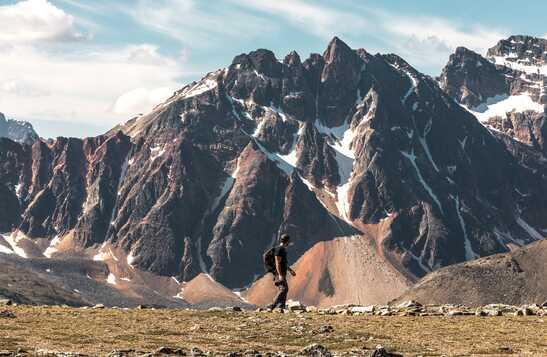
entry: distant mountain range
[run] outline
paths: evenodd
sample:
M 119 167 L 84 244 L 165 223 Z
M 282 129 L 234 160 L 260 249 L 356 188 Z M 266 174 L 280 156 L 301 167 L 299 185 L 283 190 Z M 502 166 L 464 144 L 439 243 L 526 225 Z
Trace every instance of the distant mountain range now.
M 39 137 L 35 131 L 30 123 L 24 121 L 20 121 L 11 119 L 6 119 L 3 113 L 0 113 L 0 137 L 8 138 L 19 143 L 32 145 Z
M 33 266 L 38 262 L 81 261 L 88 259 L 105 270 L 100 274 L 88 275 L 85 269 L 77 273 L 126 297 L 129 305 L 155 291 L 163 304 L 261 303 L 268 300 L 269 281 L 262 279 L 261 254 L 274 244 L 279 234 L 286 231 L 294 238 L 289 259 L 297 261 L 300 274 L 293 281 L 292 297 L 312 304 L 383 303 L 398 297 L 423 277 L 444 267 L 513 250 L 542 239 L 547 233 L 547 165 L 545 143 L 545 77 L 547 73 L 547 40 L 515 35 L 491 48 L 485 57 L 464 48 L 457 48 L 438 79 L 422 74 L 395 54 L 371 54 L 363 49 L 353 50 L 337 37 L 331 40 L 323 54 L 311 54 L 304 62 L 294 50 L 281 61 L 269 50 L 261 49 L 235 57 L 230 65 L 180 89 L 152 111 L 129 121 L 100 136 L 85 139 L 59 138 L 51 142 L 37 140 L 31 145 L 0 138 L 0 231 L 6 232 L 0 240 L 0 258 Z M 61 278 L 64 290 L 81 295 L 81 301 L 100 301 L 82 289 Z M 452 267 L 441 270 L 444 278 L 461 270 Z M 489 302 L 499 295 L 484 295 L 481 302 Z M 482 289 L 480 276 L 474 276 L 476 289 Z M 70 264 L 54 263 L 69 269 Z

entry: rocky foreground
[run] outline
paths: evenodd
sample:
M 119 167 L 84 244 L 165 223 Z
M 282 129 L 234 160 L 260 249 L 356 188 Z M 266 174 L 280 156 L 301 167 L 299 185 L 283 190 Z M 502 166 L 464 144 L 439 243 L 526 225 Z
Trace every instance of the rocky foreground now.
M 521 306 L 494 304 L 476 308 L 452 305 L 424 305 L 411 301 L 391 306 L 362 306 L 348 305 L 322 309 L 291 303 L 289 311 L 243 310 L 239 308 L 212 308 L 207 311 L 186 309 L 156 309 L 143 306 L 137 309 L 95 307 L 73 308 L 62 306 L 28 306 L 11 304 L 6 300 L 0 308 L 0 356 L 289 356 L 473 356 L 477 355 L 492 356 L 516 355 L 521 356 L 547 356 L 547 303 Z

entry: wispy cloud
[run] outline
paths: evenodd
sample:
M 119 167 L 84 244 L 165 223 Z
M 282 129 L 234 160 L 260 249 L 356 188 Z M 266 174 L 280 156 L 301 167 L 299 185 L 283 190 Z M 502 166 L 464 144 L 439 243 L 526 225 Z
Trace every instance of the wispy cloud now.
M 403 57 L 410 57 L 420 64 L 433 65 L 446 62 L 448 55 L 454 51 L 456 47 L 463 46 L 485 55 L 486 50 L 508 35 L 506 31 L 498 29 L 486 28 L 479 25 L 467 26 L 436 17 L 408 16 L 404 17 L 382 12 L 379 17 L 382 28 L 391 46 Z
M 340 10 L 333 6 L 300 0 L 281 0 L 271 1 L 249 0 L 229 0 L 233 3 L 245 8 L 254 10 L 286 20 L 290 24 L 297 27 L 301 30 L 324 39 L 330 38 L 335 35 L 343 35 L 352 32 L 360 32 L 367 28 L 367 21 L 364 17 L 352 12 Z
M 248 13 L 219 2 L 212 6 L 211 2 L 187 0 L 138 0 L 135 6 L 122 8 L 120 10 L 131 16 L 136 21 L 146 27 L 176 39 L 186 45 L 190 45 L 194 47 L 212 47 L 222 44 L 226 44 L 226 40 L 235 38 L 246 39 L 256 37 L 273 29 L 272 22 L 266 17 Z

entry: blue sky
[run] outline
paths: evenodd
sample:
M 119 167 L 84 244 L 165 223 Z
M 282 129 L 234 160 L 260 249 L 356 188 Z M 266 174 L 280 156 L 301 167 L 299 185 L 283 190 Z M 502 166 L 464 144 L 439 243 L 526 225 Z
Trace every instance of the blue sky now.
M 322 53 L 331 37 L 337 35 L 354 48 L 365 48 L 368 52 L 397 53 L 421 71 L 436 76 L 455 47 L 461 45 L 482 53 L 502 38 L 512 34 L 526 34 L 543 37 L 547 29 L 542 25 L 547 8 L 547 1 L 529 1 L 523 6 L 504 0 L 417 1 L 403 0 L 366 1 L 256 0 L 122 0 L 118 1 L 94 0 L 32 0 L 14 1 L 0 0 L 0 67 L 0 110 L 10 117 L 31 120 L 43 136 L 70 135 L 83 136 L 96 134 L 141 112 L 146 112 L 178 88 L 210 71 L 227 66 L 235 55 L 259 48 L 270 48 L 280 58 L 295 49 L 304 60 L 312 52 Z

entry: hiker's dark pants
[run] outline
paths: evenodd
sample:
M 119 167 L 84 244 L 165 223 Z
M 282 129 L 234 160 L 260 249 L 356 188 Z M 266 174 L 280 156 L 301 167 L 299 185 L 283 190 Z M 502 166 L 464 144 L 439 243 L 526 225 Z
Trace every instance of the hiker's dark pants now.
M 286 303 L 288 292 L 288 285 L 287 280 L 283 280 L 285 281 L 278 281 L 274 283 L 277 287 L 279 291 L 272 304 L 271 307 L 274 308 L 278 307 L 283 309 L 286 307 Z

